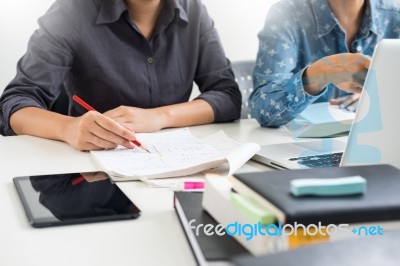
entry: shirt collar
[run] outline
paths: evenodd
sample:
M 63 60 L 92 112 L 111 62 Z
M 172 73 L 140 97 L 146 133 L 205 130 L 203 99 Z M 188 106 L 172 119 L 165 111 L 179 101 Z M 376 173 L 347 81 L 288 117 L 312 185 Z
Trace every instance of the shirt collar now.
M 381 24 L 380 19 L 380 15 L 377 9 L 381 7 L 383 1 L 374 1 L 368 0 L 368 5 L 366 10 L 365 17 L 367 18 L 366 22 L 366 26 L 373 32 L 377 35 L 379 35 L 379 25 Z
M 188 23 L 188 17 L 186 12 L 183 8 L 182 6 L 178 1 L 174 0 L 168 0 L 173 3 L 172 4 L 172 5 L 176 13 L 179 17 L 180 19 L 186 23 Z
M 324 1 L 311 1 L 312 5 L 312 9 L 315 15 L 316 19 L 318 38 L 322 37 L 330 32 L 337 26 L 339 26 L 339 22 L 333 13 L 329 5 L 328 0 Z M 364 14 L 362 23 L 360 27 L 360 33 L 367 34 L 369 30 L 378 35 L 377 22 L 379 21 L 375 21 L 379 18 L 374 14 L 377 12 L 376 7 L 376 1 L 366 0 L 366 8 Z
M 330 6 L 329 5 L 328 0 L 324 1 L 311 1 L 312 9 L 313 12 L 316 20 L 317 32 L 319 38 L 327 34 L 332 31 L 333 28 L 338 25 L 338 21 L 331 10 Z
M 124 0 L 105 0 L 101 2 L 100 9 L 96 20 L 96 24 L 106 24 L 116 22 L 127 9 Z M 186 23 L 188 23 L 188 19 L 186 11 L 183 8 L 178 2 L 177 0 L 164 0 L 167 7 L 163 9 L 163 12 L 167 12 L 172 18 L 176 16 L 181 20 Z

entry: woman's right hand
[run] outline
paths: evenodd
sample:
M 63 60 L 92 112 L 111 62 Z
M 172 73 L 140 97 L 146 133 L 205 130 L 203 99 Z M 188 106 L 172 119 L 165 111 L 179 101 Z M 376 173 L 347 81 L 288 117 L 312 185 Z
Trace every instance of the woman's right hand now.
M 317 95 L 330 83 L 335 84 L 335 86 L 344 91 L 354 93 L 360 93 L 362 89 L 365 78 L 371 62 L 371 57 L 358 53 L 343 53 L 324 57 L 311 64 L 305 71 L 303 77 L 304 88 L 310 95 Z
M 63 140 L 71 145 L 75 148 L 82 151 L 108 149 L 116 148 L 119 144 L 127 148 L 133 148 L 136 146 L 129 140 L 135 140 L 136 138 L 133 132 L 112 119 L 102 114 L 95 111 L 90 111 L 79 117 L 71 117 L 67 123 L 65 128 Z

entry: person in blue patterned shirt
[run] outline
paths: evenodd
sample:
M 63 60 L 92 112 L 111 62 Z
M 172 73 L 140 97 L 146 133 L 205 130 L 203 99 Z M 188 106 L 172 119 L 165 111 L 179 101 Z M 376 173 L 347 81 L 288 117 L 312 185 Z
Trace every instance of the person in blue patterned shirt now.
M 270 10 L 263 29 L 259 34 L 259 48 L 254 75 L 254 90 L 249 99 L 252 116 L 264 127 L 275 127 L 283 125 L 292 120 L 310 104 L 317 102 L 327 102 L 338 103 L 338 99 L 350 94 L 353 101 L 357 99 L 362 88 L 375 46 L 381 40 L 385 38 L 400 38 L 400 1 L 392 0 L 282 0 L 273 6 Z

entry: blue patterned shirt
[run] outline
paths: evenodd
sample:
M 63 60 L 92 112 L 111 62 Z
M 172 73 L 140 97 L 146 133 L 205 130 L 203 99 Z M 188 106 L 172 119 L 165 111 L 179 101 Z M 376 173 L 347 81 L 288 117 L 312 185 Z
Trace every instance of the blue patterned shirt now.
M 263 29 L 259 34 L 259 48 L 254 75 L 254 90 L 249 99 L 252 116 L 256 118 L 260 125 L 274 127 L 283 125 L 293 119 L 311 103 L 327 101 L 347 93 L 338 89 L 332 84 L 328 84 L 319 95 L 313 96 L 304 91 L 302 77 L 307 66 L 319 59 L 333 54 L 350 52 L 355 53 L 361 53 L 371 56 L 377 43 L 384 38 L 400 38 L 400 4 L 395 0 L 366 0 L 366 6 L 361 24 L 350 47 L 347 47 L 345 33 L 331 9 L 327 0 L 282 0 L 273 6 L 270 10 Z

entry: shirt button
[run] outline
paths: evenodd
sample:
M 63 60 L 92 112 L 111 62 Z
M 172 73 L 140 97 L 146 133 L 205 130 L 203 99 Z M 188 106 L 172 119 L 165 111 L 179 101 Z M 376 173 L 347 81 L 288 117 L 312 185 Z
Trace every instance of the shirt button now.
M 362 47 L 361 46 L 357 46 L 356 49 L 359 53 L 360 52 L 362 51 Z
M 148 63 L 151 64 L 153 63 L 153 58 L 149 57 L 147 60 Z

